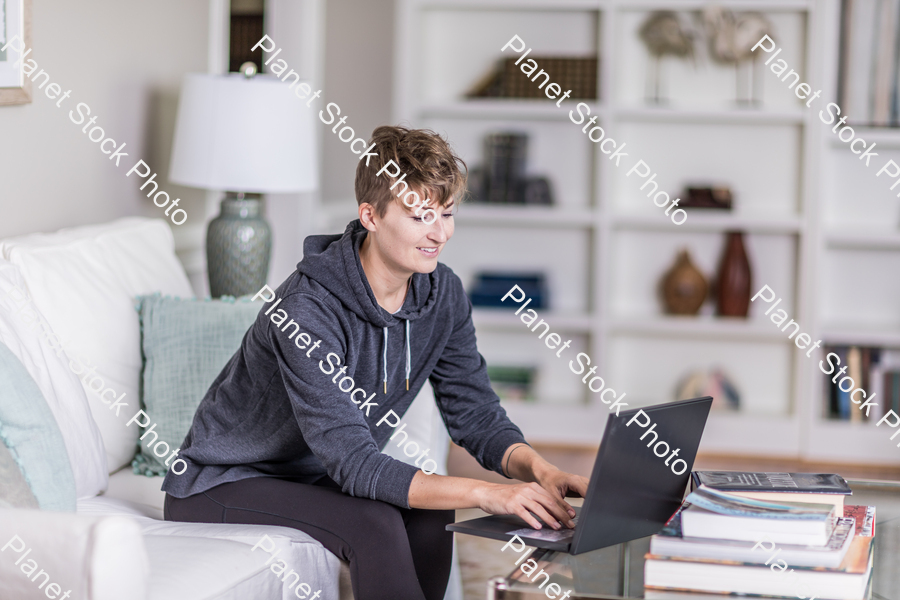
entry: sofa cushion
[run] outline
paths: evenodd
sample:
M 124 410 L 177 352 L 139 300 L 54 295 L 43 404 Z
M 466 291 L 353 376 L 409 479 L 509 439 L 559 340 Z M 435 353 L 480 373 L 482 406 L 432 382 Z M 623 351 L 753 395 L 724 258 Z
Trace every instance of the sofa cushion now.
M 320 543 L 302 531 L 280 526 L 211 523 L 195 523 L 160 521 L 143 516 L 144 510 L 127 502 L 102 496 L 78 501 L 78 514 L 97 516 L 102 515 L 128 517 L 138 522 L 145 537 L 153 571 L 151 575 L 153 590 L 170 591 L 173 585 L 185 586 L 183 591 L 171 597 L 241 600 L 252 598 L 256 600 L 279 600 L 296 597 L 264 563 L 272 555 L 263 553 L 263 548 L 251 549 L 265 536 L 269 536 L 277 556 L 300 575 L 300 581 L 309 584 L 315 590 L 323 590 L 317 600 L 338 600 L 341 561 Z M 240 552 L 246 562 L 224 576 L 219 568 L 207 569 L 217 556 L 223 557 L 227 554 L 229 563 L 234 552 Z M 172 563 L 165 553 L 175 553 L 178 559 L 178 570 L 170 573 L 171 579 L 165 579 L 166 575 L 155 570 L 159 567 Z M 205 547 L 201 541 L 229 540 L 243 545 L 243 551 L 212 543 Z M 245 581 L 251 586 L 248 590 L 237 578 L 237 574 L 258 573 Z M 150 600 L 171 600 L 171 598 L 152 595 Z M 195 539 L 190 548 L 181 543 L 187 539 Z M 273 595 L 268 593 L 274 583 L 278 591 Z M 184 592 L 191 590 L 193 595 L 185 597 Z M 200 592 L 206 586 L 207 592 Z M 160 538 L 171 537 L 168 541 Z
M 245 334 L 256 318 L 263 303 L 246 299 L 206 300 L 181 299 L 155 295 L 140 297 L 138 306 L 141 318 L 142 346 L 144 358 L 142 401 L 159 437 L 174 450 L 184 439 L 190 427 L 197 408 L 212 383 L 239 348 Z M 148 436 L 133 464 L 136 473 L 148 475 L 165 475 L 167 468 L 146 443 L 156 439 Z
M 122 500 L 139 509 L 144 516 L 159 520 L 164 520 L 164 504 L 166 493 L 161 490 L 162 480 L 155 477 L 148 477 L 141 474 L 136 474 L 131 466 L 126 466 L 119 471 L 109 475 L 109 482 L 107 491 L 103 494 L 102 498 Z
M 52 411 L 62 435 L 75 481 L 76 493 L 79 498 L 93 496 L 105 489 L 107 482 L 106 458 L 100 433 L 92 417 L 85 393 L 78 378 L 71 370 L 60 341 L 40 312 L 28 296 L 25 283 L 17 266 L 0 259 L 0 341 L 20 360 L 40 389 L 44 399 Z
M 163 220 L 131 217 L 106 224 L 62 230 L 51 234 L 36 234 L 3 240 L 0 244 L 0 255 L 19 267 L 30 295 L 53 329 L 69 345 L 65 351 L 79 369 L 88 371 L 82 379 L 94 419 L 98 424 L 106 450 L 109 473 L 131 462 L 134 456 L 138 434 L 137 426 L 126 427 L 126 422 L 139 410 L 139 390 L 141 365 L 139 319 L 133 308 L 136 296 L 157 292 L 185 297 L 193 295 L 188 279 L 175 254 L 171 229 Z M 120 402 L 116 408 L 101 399 L 103 393 L 112 393 Z
M 0 508 L 38 508 L 39 504 L 25 479 L 24 474 L 6 444 L 0 438 L 0 480 L 3 484 L 0 488 Z
M 0 561 L 0 599 L 35 600 L 60 597 L 68 591 L 67 598 L 83 600 L 145 600 L 149 576 L 148 561 L 140 529 L 134 519 L 103 515 L 91 516 L 22 509 L 0 509 L 0 547 L 7 546 Z M 42 569 L 50 578 L 39 575 Z M 37 582 L 28 578 L 29 572 Z M 60 586 L 53 590 L 51 583 Z
M 168 535 L 146 535 L 144 539 L 150 561 L 151 571 L 148 600 L 197 600 L 203 598 L 234 598 L 240 600 L 248 598 L 282 600 L 282 583 L 264 564 L 266 556 L 261 559 L 259 549 L 254 553 L 250 545 L 230 540 Z M 248 589 L 240 590 L 233 589 L 242 584 L 248 585 Z M 234 595 L 241 592 L 245 595 Z
M 29 485 L 40 507 L 48 510 L 71 511 L 75 509 L 76 496 L 74 478 L 63 438 L 52 412 L 43 397 L 39 388 L 20 361 L 4 344 L 0 344 L 0 438 L 8 448 Z

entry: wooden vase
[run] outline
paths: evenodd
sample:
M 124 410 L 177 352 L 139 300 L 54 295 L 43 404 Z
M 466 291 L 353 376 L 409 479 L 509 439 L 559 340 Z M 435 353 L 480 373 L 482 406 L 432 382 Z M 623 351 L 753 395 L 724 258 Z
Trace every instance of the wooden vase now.
M 717 312 L 718 316 L 747 317 L 749 308 L 752 284 L 752 277 L 750 264 L 743 241 L 743 233 L 739 231 L 729 231 L 727 235 L 724 254 L 721 261 L 716 284 L 717 300 Z
M 687 250 L 683 249 L 679 253 L 675 263 L 664 276 L 662 283 L 662 294 L 667 313 L 681 315 L 696 315 L 707 296 L 708 288 L 707 280 L 692 262 Z

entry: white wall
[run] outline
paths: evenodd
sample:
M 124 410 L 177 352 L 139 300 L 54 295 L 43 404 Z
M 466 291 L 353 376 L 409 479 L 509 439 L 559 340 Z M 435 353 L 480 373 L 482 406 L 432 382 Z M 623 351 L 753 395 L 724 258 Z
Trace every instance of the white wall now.
M 126 215 L 162 216 L 163 211 L 139 194 L 135 174 L 126 180 L 125 174 L 138 159 L 144 159 L 162 177 L 164 190 L 180 197 L 189 217 L 185 227 L 203 216 L 203 192 L 169 184 L 166 179 L 180 81 L 185 72 L 206 71 L 207 47 L 207 3 L 170 0 L 141 3 L 106 0 L 65 1 L 61 0 L 37 0 L 33 7 L 33 59 L 65 90 L 73 90 L 60 109 L 37 88 L 31 104 L 0 108 L 0 237 L 106 221 Z M 126 144 L 128 155 L 117 169 L 67 116 L 79 101 L 87 103 L 108 135 Z
M 313 89 L 323 89 L 323 55 L 325 0 L 266 0 L 266 32 L 283 51 L 278 56 L 298 72 L 304 81 L 309 81 Z M 271 285 L 278 285 L 296 270 L 296 266 L 302 257 L 302 245 L 305 237 L 316 232 L 316 206 L 319 196 L 319 190 L 313 192 L 290 194 L 267 194 L 265 199 L 266 217 L 272 228 L 273 243 L 268 280 Z M 316 147 L 321 149 L 322 129 L 315 124 Z M 319 112 L 315 104 L 308 108 L 301 101 L 297 110 Z M 320 173 L 324 171 L 320 160 Z
M 393 65 L 394 0 L 329 0 L 326 4 L 326 24 L 324 86 L 322 108 L 328 102 L 335 102 L 341 107 L 341 115 L 349 115 L 347 123 L 361 136 L 368 139 L 373 129 L 380 125 L 391 124 L 391 113 Z M 358 157 L 331 132 L 331 128 L 318 121 L 323 135 L 323 163 L 322 198 L 326 206 L 335 201 L 354 199 L 353 184 Z
M 218 213 L 217 201 L 207 208 L 206 192 L 171 184 L 166 179 L 181 79 L 186 72 L 207 72 L 208 3 L 168 0 L 147 4 L 94 0 L 74 4 L 56 0 L 34 2 L 33 58 L 65 89 L 73 93 L 59 108 L 38 89 L 31 104 L 0 108 L 0 238 L 106 221 L 128 215 L 165 216 L 138 189 L 140 183 L 134 174 L 126 179 L 125 174 L 139 158 L 151 165 L 164 189 L 178 197 L 190 217 L 175 233 L 197 292 L 203 294 L 206 289 L 202 243 L 208 213 Z M 323 89 L 321 108 L 328 102 L 338 102 L 352 125 L 366 138 L 377 125 L 390 123 L 394 10 L 392 0 L 302 0 L 269 0 L 267 29 L 309 74 L 309 79 Z M 332 225 L 320 228 L 314 212 L 314 195 L 269 195 L 266 210 L 275 236 L 269 280 L 277 284 L 292 272 L 302 255 L 302 239 L 318 229 L 337 233 L 348 220 L 346 210 Z M 318 120 L 322 140 L 321 197 L 326 206 L 340 200 L 352 202 L 356 157 Z M 117 169 L 67 116 L 79 101 L 87 103 L 108 135 L 125 144 L 128 155 Z M 308 33 L 312 25 L 318 37 L 311 42 Z

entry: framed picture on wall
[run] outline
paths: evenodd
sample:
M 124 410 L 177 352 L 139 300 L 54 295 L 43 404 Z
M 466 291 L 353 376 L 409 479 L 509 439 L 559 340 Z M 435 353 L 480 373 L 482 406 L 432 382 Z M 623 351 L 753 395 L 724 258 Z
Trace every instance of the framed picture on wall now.
M 21 54 L 31 47 L 31 0 L 0 0 L 0 48 L 7 47 L 0 51 L 0 105 L 6 105 L 30 103 L 32 99 L 31 88 L 31 81 L 24 76 L 22 61 L 18 61 Z

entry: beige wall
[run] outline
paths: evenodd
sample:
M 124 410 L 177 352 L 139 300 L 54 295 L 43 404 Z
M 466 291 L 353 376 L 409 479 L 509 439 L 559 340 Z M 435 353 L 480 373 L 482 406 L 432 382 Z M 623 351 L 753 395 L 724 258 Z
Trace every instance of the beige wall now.
M 327 0 L 326 5 L 325 76 L 323 96 L 325 102 L 336 102 L 340 107 L 342 116 L 349 115 L 347 123 L 362 137 L 368 138 L 375 127 L 390 123 L 391 113 L 393 60 L 394 0 Z M 322 198 L 325 203 L 354 198 L 353 183 L 358 157 L 331 132 L 332 126 L 326 126 L 319 120 L 323 133 L 323 163 Z
M 162 216 L 163 210 L 154 206 L 150 199 L 139 195 L 135 174 L 126 179 L 125 173 L 140 158 L 166 179 L 181 76 L 187 72 L 207 70 L 207 2 L 199 1 L 160 0 L 149 3 L 125 2 L 118 0 L 35 0 L 33 8 L 33 51 L 30 56 L 64 89 L 73 93 L 59 108 L 37 88 L 31 105 L 0 107 L 0 237 L 106 221 L 126 215 Z M 118 169 L 67 115 L 80 101 L 88 104 L 109 137 L 128 144 L 124 150 L 129 154 Z M 189 216 L 185 226 L 203 218 L 203 192 L 164 183 L 163 188 L 180 197 Z
M 180 84 L 183 73 L 207 71 L 208 2 L 167 0 L 146 4 L 106 0 L 90 0 L 75 4 L 58 0 L 38 0 L 34 4 L 33 58 L 72 96 L 59 108 L 39 90 L 31 104 L 0 108 L 0 237 L 102 222 L 129 215 L 163 216 L 163 212 L 137 190 L 140 184 L 135 175 L 125 178 L 126 171 L 141 157 L 158 173 L 164 189 L 180 198 L 190 218 L 177 232 L 190 233 L 189 240 L 203 234 L 205 211 L 205 192 L 173 185 L 166 180 Z M 390 122 L 393 51 L 393 0 L 328 0 L 325 4 L 325 54 L 319 79 L 325 102 L 338 102 L 354 128 L 367 138 L 376 126 Z M 271 222 L 303 223 L 292 236 L 278 232 L 270 277 L 280 282 L 299 260 L 302 238 L 315 229 L 315 217 L 290 198 L 271 197 L 268 207 Z M 319 121 L 323 152 L 320 196 L 325 203 L 352 199 L 356 156 Z M 79 101 L 87 103 L 108 135 L 126 144 L 128 155 L 117 169 L 67 116 Z M 197 276 L 198 291 L 203 294 L 202 273 Z M 343 223 L 327 228 L 339 231 Z

